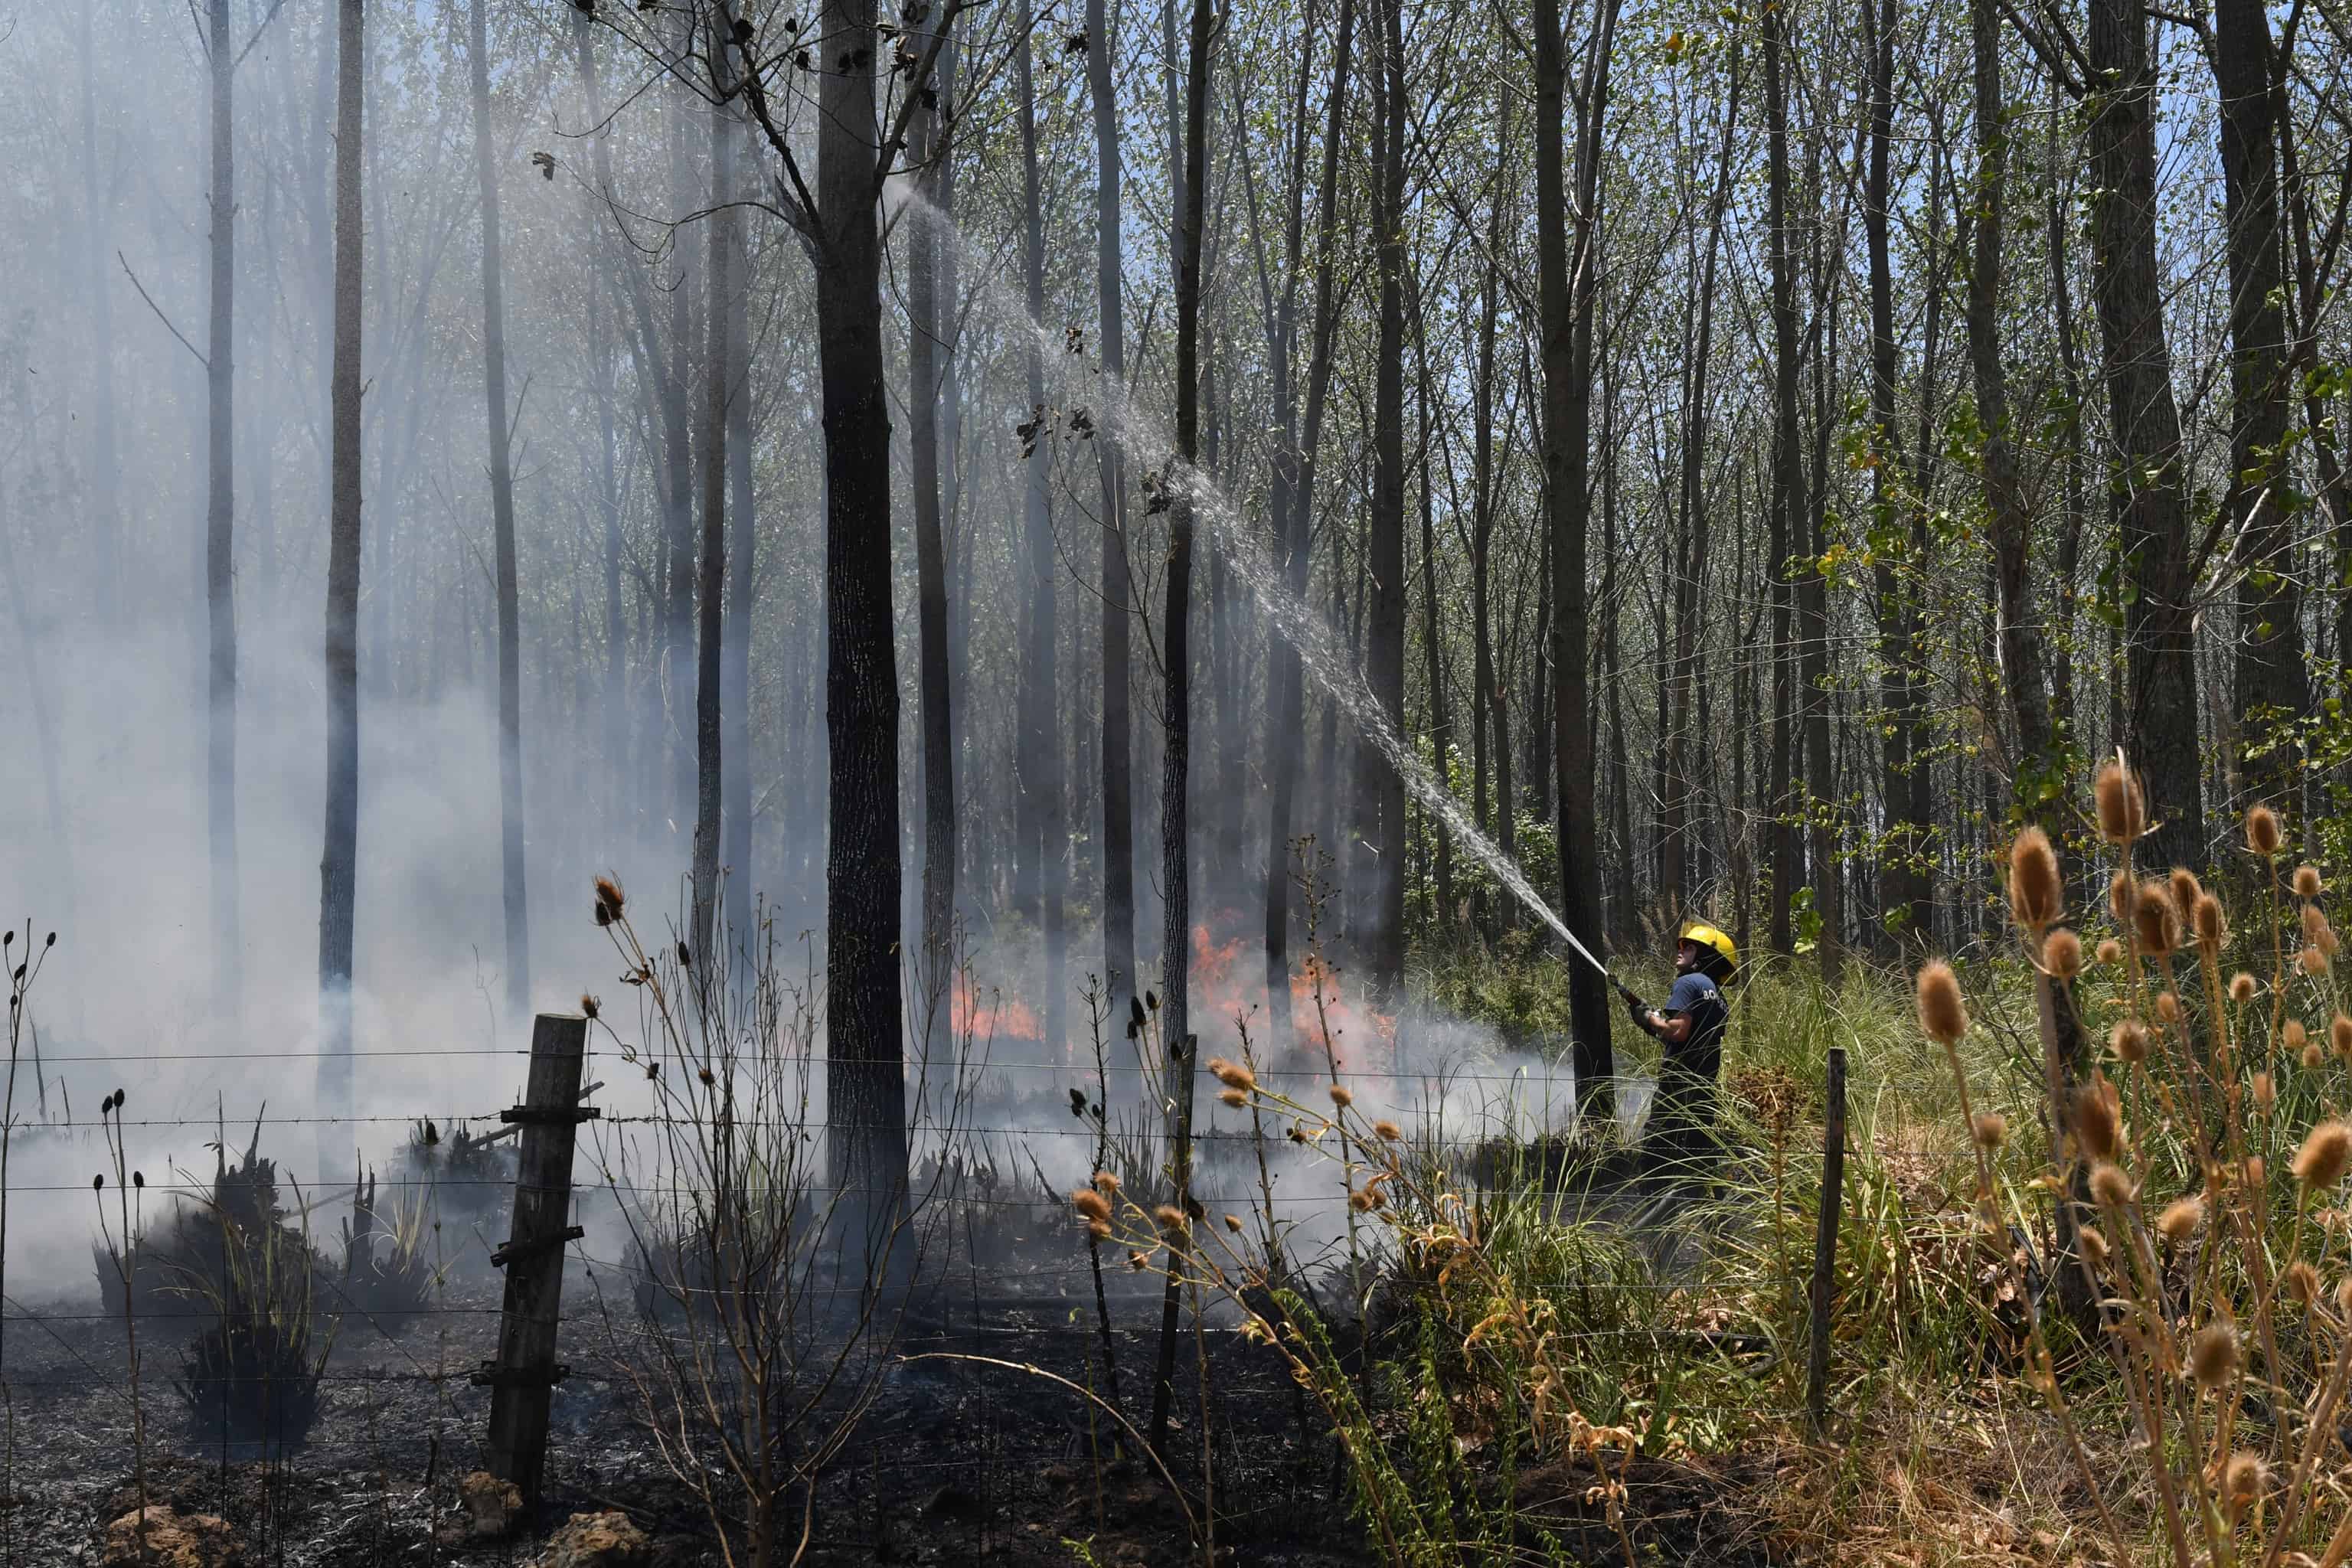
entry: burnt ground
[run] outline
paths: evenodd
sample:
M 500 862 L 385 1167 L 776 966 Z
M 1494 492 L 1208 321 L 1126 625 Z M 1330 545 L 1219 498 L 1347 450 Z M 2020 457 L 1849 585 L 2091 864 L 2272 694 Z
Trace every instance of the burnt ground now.
M 140 1391 L 150 1499 L 228 1519 L 255 1564 L 446 1564 L 459 1568 L 531 1563 L 551 1528 L 572 1512 L 616 1507 L 655 1537 L 660 1564 L 718 1563 L 701 1506 L 663 1465 L 614 1352 L 635 1319 L 575 1261 L 567 1279 L 563 1354 L 574 1373 L 555 1393 L 546 1506 L 505 1541 L 460 1542 L 457 1481 L 478 1467 L 490 1395 L 466 1378 L 494 1349 L 499 1281 L 487 1276 L 455 1285 L 434 1314 L 394 1336 L 381 1323 L 346 1317 L 328 1363 L 321 1417 L 300 1447 L 275 1453 L 200 1434 L 174 1386 L 187 1322 L 143 1321 Z M 1081 1398 L 1040 1375 L 969 1361 L 892 1358 L 852 1439 L 818 1486 L 808 1563 L 1074 1564 L 1085 1541 L 1097 1562 L 1155 1564 L 1202 1561 L 1181 1506 Z M 1177 1476 L 1193 1502 L 1213 1490 L 1218 1561 L 1333 1568 L 1374 1561 L 1340 1494 L 1338 1453 L 1270 1352 L 1214 1329 L 1185 1344 L 1177 1376 Z M 132 1387 L 122 1323 L 79 1301 L 6 1321 L 7 1431 L 13 1441 L 0 1520 L 0 1563 L 98 1563 L 104 1523 L 135 1507 Z M 1044 1368 L 1084 1384 L 1100 1360 L 1089 1281 L 1063 1269 L 990 1297 L 969 1293 L 900 1332 L 897 1357 L 982 1356 Z M 1644 1462 L 1633 1474 L 1634 1534 L 1644 1561 L 1744 1564 L 1777 1562 L 1743 1496 L 1759 1477 Z M 1557 1465 L 1519 1477 L 1521 1505 L 1550 1521 L 1576 1562 L 1624 1561 L 1589 1494 L 1590 1472 Z M 1127 1411 L 1144 1421 L 1158 1296 L 1122 1283 L 1118 1351 Z M 1206 1345 L 1211 1472 L 1203 1488 L 1197 1344 Z

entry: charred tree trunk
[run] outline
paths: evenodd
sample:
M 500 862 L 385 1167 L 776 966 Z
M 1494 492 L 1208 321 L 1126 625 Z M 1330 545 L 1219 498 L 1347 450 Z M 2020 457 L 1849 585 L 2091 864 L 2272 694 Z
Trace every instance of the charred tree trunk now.
M 1103 500 L 1100 566 L 1102 670 L 1101 768 L 1104 826 L 1101 853 L 1105 983 L 1111 996 L 1133 996 L 1136 989 L 1134 856 L 1129 651 L 1133 591 L 1127 549 L 1127 502 L 1120 433 L 1110 421 L 1097 437 Z M 1098 352 L 1113 396 L 1125 396 L 1121 172 L 1118 109 L 1106 0 L 1087 0 L 1088 75 L 1097 152 Z
M 937 1026 L 939 1003 L 947 991 L 952 964 L 959 832 L 940 468 L 941 339 L 956 300 L 941 298 L 941 231 L 948 223 L 943 214 L 919 210 L 908 228 L 908 392 L 913 530 L 916 556 L 918 644 L 925 838 L 921 893 L 921 945 L 917 993 L 922 1004 L 925 1037 Z M 919 99 L 909 121 L 909 156 L 924 201 L 939 203 L 949 149 L 940 132 L 941 111 Z
M 696 569 L 692 452 L 695 272 L 693 243 L 700 226 L 680 221 L 671 229 L 670 243 L 678 275 L 669 291 L 669 356 L 664 379 L 664 426 L 668 456 L 664 664 L 667 707 L 662 729 L 671 770 L 667 822 L 694 822 L 699 814 L 697 789 L 698 741 L 691 718 L 697 703 L 694 659 Z M 667 121 L 670 196 L 674 212 L 681 216 L 700 207 L 704 193 L 696 188 L 692 166 L 692 92 L 682 81 L 671 89 Z M 691 68 L 681 54 L 675 68 Z
M 1200 483 L 1199 315 L 1202 292 L 1202 217 L 1205 191 L 1205 129 L 1213 24 L 1213 0 L 1193 0 L 1189 35 L 1180 224 L 1177 228 L 1175 286 L 1178 318 L 1175 356 L 1177 450 L 1171 465 L 1164 627 L 1167 727 L 1162 792 L 1163 971 L 1161 1024 L 1173 1063 L 1189 1074 L 1196 1058 L 1189 1037 L 1190 883 L 1187 775 L 1191 721 L 1189 625 L 1194 500 Z M 1155 1453 L 1163 1453 L 1171 1402 L 1176 1297 L 1172 1275 L 1164 1305 L 1149 1443 Z M 1190 1084 L 1177 1091 L 1183 1124 L 1171 1133 L 1189 1133 Z M 1185 1156 L 1179 1138 L 1179 1201 Z
M 241 1008 L 242 968 L 236 794 L 237 650 L 233 553 L 236 220 L 233 99 L 236 56 L 228 0 L 207 0 L 211 81 L 210 307 L 206 364 L 208 403 L 205 575 L 209 622 L 207 788 L 215 1009 L 224 1018 L 236 1018 Z M 103 443 L 111 444 L 110 396 Z M 102 563 L 99 578 L 111 580 L 110 564 Z
M 502 247 L 499 195 L 491 138 L 485 0 L 472 0 L 469 9 L 475 157 L 480 204 L 485 390 L 499 645 L 498 708 L 501 819 L 501 873 L 507 961 L 507 1001 L 509 1013 L 519 1018 L 528 1011 L 530 994 L 520 707 L 519 590 L 511 456 L 505 368 Z
M 731 191 L 731 119 L 721 90 L 709 110 L 710 216 L 705 248 L 708 269 L 705 320 L 701 531 L 695 591 L 697 606 L 695 741 L 696 807 L 691 864 L 690 946 L 698 976 L 707 987 L 716 972 L 711 956 L 716 951 L 723 801 L 722 648 L 726 572 L 727 413 L 730 378 L 728 310 L 738 218 L 729 200 Z M 714 54 L 713 73 L 719 72 L 724 49 Z
M 1016 858 L 1045 945 L 1046 961 L 1045 1040 L 1056 1048 L 1063 1036 L 1067 940 L 1064 923 L 1067 849 L 1057 708 L 1057 562 L 1049 489 L 1052 434 L 1046 399 L 1042 346 L 1033 330 L 1025 357 L 1034 426 L 1025 468 L 1023 582 L 1027 610 L 1022 649 L 1021 746 L 1015 757 L 1024 827 Z M 1030 36 L 1024 30 L 1016 47 L 1025 226 L 1024 266 L 1027 307 L 1032 328 L 1041 331 L 1045 304 L 1045 232 Z
M 319 1098 L 321 1115 L 346 1115 L 351 1108 L 353 942 L 359 785 L 358 623 L 361 552 L 362 134 L 363 17 L 362 0 L 339 0 L 331 428 L 331 505 L 324 645 L 327 715 L 325 815 L 319 953 L 321 1016 Z
M 754 555 L 756 540 L 750 370 L 750 251 L 746 237 L 748 184 L 735 160 L 743 148 L 748 127 L 731 108 L 718 133 L 727 142 L 727 178 L 719 184 L 724 222 L 714 226 L 713 241 L 727 247 L 726 296 L 712 308 L 728 349 L 724 387 L 725 409 L 722 440 L 728 478 L 729 536 L 726 567 L 727 598 L 720 671 L 723 906 L 727 929 L 749 979 L 750 958 L 756 951 L 751 726 L 751 653 L 758 582 Z

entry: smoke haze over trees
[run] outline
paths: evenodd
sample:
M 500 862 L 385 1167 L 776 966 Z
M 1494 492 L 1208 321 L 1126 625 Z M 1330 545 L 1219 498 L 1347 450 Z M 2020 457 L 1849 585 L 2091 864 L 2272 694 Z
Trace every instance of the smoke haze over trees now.
M 1089 973 L 1126 996 L 1238 938 L 1282 1039 L 1305 936 L 1292 841 L 1336 858 L 1324 931 L 1351 984 L 1385 997 L 1458 946 L 1550 940 L 1364 738 L 1260 611 L 1253 571 L 1193 524 L 1205 481 L 1331 629 L 1407 743 L 1595 949 L 1648 946 L 1686 913 L 1807 964 L 1963 947 L 1995 931 L 1993 858 L 2026 820 L 2066 830 L 2092 760 L 2123 750 L 2147 779 L 2160 860 L 2201 865 L 2251 798 L 2281 804 L 2314 856 L 2345 860 L 2352 504 L 2342 456 L 2352 336 L 2336 300 L 2352 183 L 2351 32 L 2324 5 L 2158 16 L 2117 0 L 1664 9 L 1581 0 L 1500 7 L 1362 0 L 1014 4 L 268 0 L 79 0 L 0 11 L 8 222 L 0 226 L 0 889 L 70 932 L 88 972 L 141 978 L 86 997 L 83 1029 L 150 1032 L 180 1008 L 222 1038 L 383 1048 L 421 1029 L 421 992 L 520 1020 L 599 984 L 588 878 L 609 867 L 700 952 L 761 917 L 817 943 L 835 1068 L 878 1138 L 905 1121 L 895 1064 L 947 1016 L 951 931 L 1009 956 L 1045 1035 L 1077 1026 Z M 1577 975 L 1578 1066 L 1607 1071 L 1608 997 Z

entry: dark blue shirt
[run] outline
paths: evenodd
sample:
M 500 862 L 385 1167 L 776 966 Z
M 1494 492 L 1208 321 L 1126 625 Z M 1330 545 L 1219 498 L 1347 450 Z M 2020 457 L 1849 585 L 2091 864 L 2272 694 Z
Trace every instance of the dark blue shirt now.
M 1687 1016 L 1691 1021 L 1690 1034 L 1681 1044 L 1665 1043 L 1663 1067 L 1714 1081 L 1718 1073 L 1723 1038 L 1728 1015 L 1727 1005 L 1716 983 L 1702 973 L 1691 972 L 1677 976 L 1663 1010 L 1668 1016 Z

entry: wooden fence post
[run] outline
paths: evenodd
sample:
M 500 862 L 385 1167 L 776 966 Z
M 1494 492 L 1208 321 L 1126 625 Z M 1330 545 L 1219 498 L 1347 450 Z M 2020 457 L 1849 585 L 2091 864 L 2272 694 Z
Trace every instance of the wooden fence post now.
M 1847 1052 L 1842 1046 L 1829 1047 L 1825 1100 L 1823 1167 L 1817 1214 L 1816 1244 L 1811 1289 L 1811 1340 L 1806 1405 L 1810 1430 L 1817 1436 L 1824 1430 L 1832 1322 L 1831 1308 L 1838 1233 L 1843 1205 L 1843 1168 L 1846 1127 Z
M 552 1387 L 569 1370 L 554 1362 L 565 1244 L 584 1233 L 569 1222 L 572 1163 L 578 1123 L 599 1116 L 597 1110 L 578 1106 L 588 1020 L 578 1015 L 539 1015 L 534 1023 L 525 1103 L 500 1112 L 500 1121 L 522 1127 L 509 1240 L 492 1254 L 492 1262 L 507 1269 L 498 1357 L 473 1374 L 471 1382 L 493 1389 L 486 1450 L 487 1467 L 494 1476 L 514 1482 L 528 1501 L 536 1502 L 543 1475 Z

